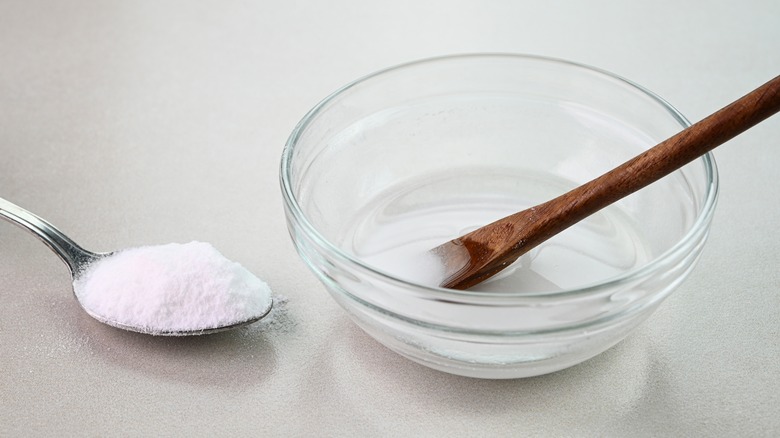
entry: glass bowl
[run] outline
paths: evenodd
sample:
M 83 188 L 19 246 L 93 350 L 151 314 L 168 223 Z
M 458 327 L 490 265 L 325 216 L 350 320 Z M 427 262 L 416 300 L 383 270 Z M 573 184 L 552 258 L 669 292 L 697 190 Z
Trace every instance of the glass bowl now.
M 549 373 L 580 363 L 613 346 L 646 319 L 690 272 L 702 251 L 714 212 L 718 190 L 716 163 L 710 154 L 579 223 L 528 253 L 498 278 L 469 291 L 448 290 L 399 270 L 397 266 L 456 236 L 505 215 L 548 200 L 607 171 L 689 125 L 682 115 L 653 93 L 613 74 L 575 63 L 541 57 L 504 54 L 479 54 L 442 57 L 409 63 L 377 72 L 343 87 L 313 108 L 292 132 L 281 159 L 281 182 L 288 227 L 296 250 L 334 298 L 363 330 L 390 349 L 423 365 L 454 374 L 485 378 L 518 378 Z

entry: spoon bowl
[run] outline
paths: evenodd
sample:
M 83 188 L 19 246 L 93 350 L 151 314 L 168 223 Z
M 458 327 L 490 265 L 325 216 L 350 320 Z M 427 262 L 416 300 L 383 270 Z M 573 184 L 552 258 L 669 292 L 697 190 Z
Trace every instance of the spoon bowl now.
M 168 330 L 163 328 L 134 324 L 108 317 L 92 310 L 89 306 L 84 305 L 79 288 L 82 283 L 81 281 L 91 267 L 103 260 L 117 254 L 119 251 L 104 253 L 92 252 L 84 249 L 47 221 L 28 211 L 0 197 L 0 217 L 5 219 L 31 232 L 57 254 L 70 270 L 74 295 L 82 308 L 91 316 L 104 324 L 125 330 L 146 334 L 164 336 L 186 336 L 210 334 L 238 328 L 255 322 L 266 316 L 272 308 L 272 300 L 261 310 L 241 319 L 213 326 L 198 327 L 184 330 L 174 329 Z

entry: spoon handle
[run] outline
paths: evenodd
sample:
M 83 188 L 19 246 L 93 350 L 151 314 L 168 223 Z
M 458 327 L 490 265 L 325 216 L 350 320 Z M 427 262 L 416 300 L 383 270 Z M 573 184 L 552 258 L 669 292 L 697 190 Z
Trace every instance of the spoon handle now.
M 34 214 L 0 197 L 0 216 L 29 231 L 35 235 L 62 259 L 69 268 L 74 278 L 84 266 L 100 256 L 85 250 L 48 222 Z
M 601 209 L 658 180 L 780 111 L 780 75 L 738 100 L 610 171 L 558 197 L 539 205 L 513 214 L 435 248 L 433 252 L 445 260 L 446 278 L 441 286 L 456 289 L 465 289 L 481 282 L 515 261 L 518 257 L 546 240 Z
M 538 235 L 543 240 L 611 204 L 660 179 L 780 111 L 780 75 L 773 79 L 755 90 L 718 111 L 605 174 L 554 199 L 538 206 L 536 210 L 539 216 L 552 218 L 542 227 L 548 227 L 547 231 Z

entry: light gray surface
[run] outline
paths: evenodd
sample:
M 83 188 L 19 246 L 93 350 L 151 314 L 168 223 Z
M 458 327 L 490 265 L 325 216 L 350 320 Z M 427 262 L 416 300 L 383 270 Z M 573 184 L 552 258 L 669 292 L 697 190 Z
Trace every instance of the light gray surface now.
M 263 278 L 288 301 L 277 306 L 273 321 L 233 333 L 192 339 L 162 339 L 122 332 L 89 319 L 72 299 L 67 268 L 32 236 L 3 221 L 0 229 L 0 436 L 106 435 L 361 436 L 601 435 L 776 436 L 780 433 L 780 275 L 779 207 L 780 116 L 770 120 L 716 151 L 723 189 L 710 240 L 695 272 L 636 333 L 608 352 L 579 366 L 552 375 L 516 381 L 484 381 L 447 375 L 416 365 L 383 348 L 354 326 L 297 257 L 286 232 L 277 180 L 278 160 L 288 133 L 307 110 L 327 94 L 355 78 L 387 66 L 424 57 L 463 52 L 502 51 L 548 55 L 595 65 L 629 78 L 661 95 L 694 121 L 780 73 L 780 3 L 773 1 L 628 2 L 420 1 L 367 2 L 343 0 L 327 2 L 275 1 L 0 1 L 0 195 L 52 221 L 84 246 L 97 251 L 168 242 L 207 241 Z

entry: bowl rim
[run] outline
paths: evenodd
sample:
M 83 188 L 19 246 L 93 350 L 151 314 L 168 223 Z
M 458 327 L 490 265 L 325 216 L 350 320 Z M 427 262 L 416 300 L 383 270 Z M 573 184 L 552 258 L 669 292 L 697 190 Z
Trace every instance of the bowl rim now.
M 719 174 L 713 154 L 708 152 L 693 162 L 703 162 L 706 181 L 704 200 L 694 222 L 683 237 L 665 251 L 642 266 L 626 271 L 598 282 L 559 291 L 492 292 L 461 290 L 422 285 L 399 278 L 365 263 L 361 260 L 344 251 L 326 238 L 311 224 L 298 203 L 291 184 L 290 175 L 296 142 L 311 123 L 328 105 L 350 89 L 384 74 L 419 65 L 452 60 L 490 58 L 509 58 L 554 64 L 595 73 L 628 86 L 659 104 L 680 124 L 682 130 L 692 123 L 667 101 L 645 87 L 612 72 L 585 64 L 558 58 L 532 54 L 497 52 L 482 53 L 463 53 L 423 58 L 381 69 L 352 81 L 334 91 L 309 110 L 297 124 L 286 141 L 281 157 L 279 175 L 284 204 L 290 212 L 293 220 L 305 231 L 309 238 L 337 260 L 360 268 L 386 281 L 404 286 L 432 298 L 484 302 L 491 299 L 510 300 L 514 298 L 525 300 L 537 298 L 565 298 L 591 293 L 648 277 L 662 267 L 665 262 L 692 244 L 701 233 L 707 233 L 707 227 L 713 216 L 719 192 Z

